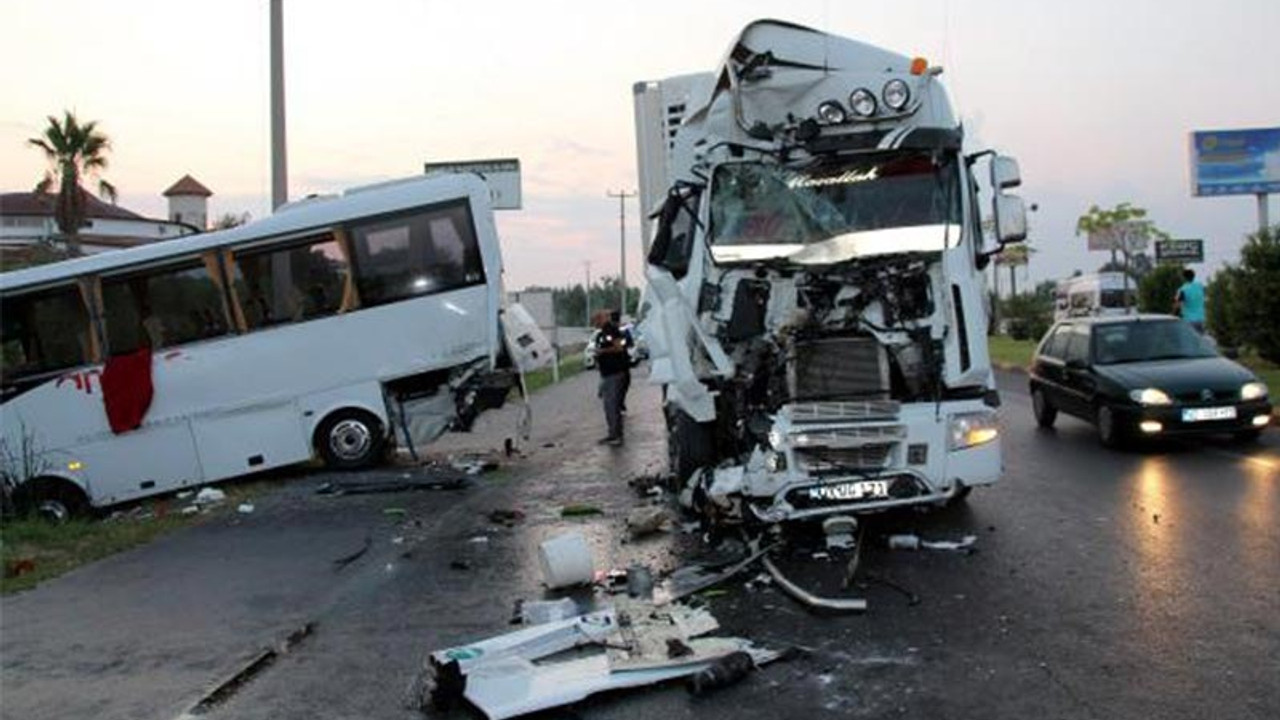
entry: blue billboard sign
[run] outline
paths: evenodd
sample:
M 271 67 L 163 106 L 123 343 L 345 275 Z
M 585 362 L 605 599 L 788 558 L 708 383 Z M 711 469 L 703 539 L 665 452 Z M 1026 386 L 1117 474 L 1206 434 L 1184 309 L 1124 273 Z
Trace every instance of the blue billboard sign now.
M 1191 134 L 1191 171 L 1193 196 L 1207 196 L 1270 193 L 1280 193 L 1280 127 L 1255 129 L 1208 131 L 1196 131 Z

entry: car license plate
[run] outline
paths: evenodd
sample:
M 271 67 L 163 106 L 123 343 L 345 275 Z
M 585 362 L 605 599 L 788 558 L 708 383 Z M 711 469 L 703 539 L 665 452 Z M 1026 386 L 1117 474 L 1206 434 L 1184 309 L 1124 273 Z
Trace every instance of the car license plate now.
M 867 499 L 888 498 L 889 482 L 884 480 L 868 480 L 819 486 L 808 488 L 808 495 L 811 500 L 820 501 L 853 501 Z
M 1219 420 L 1232 420 L 1237 418 L 1236 407 L 1219 407 L 1217 408 L 1207 408 L 1185 409 L 1182 412 L 1182 422 L 1193 422 Z

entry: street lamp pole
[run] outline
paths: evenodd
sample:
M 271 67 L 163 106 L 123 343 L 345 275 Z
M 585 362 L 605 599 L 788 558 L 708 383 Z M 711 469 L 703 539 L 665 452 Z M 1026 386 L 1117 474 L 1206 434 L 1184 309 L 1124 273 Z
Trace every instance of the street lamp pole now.
M 620 266 L 620 296 L 619 311 L 621 315 L 626 313 L 627 282 L 626 277 L 626 253 L 625 230 L 625 201 L 629 198 L 637 197 L 636 191 L 629 192 L 623 191 L 616 193 L 607 191 L 606 196 L 618 198 L 619 202 L 620 244 L 621 259 Z
M 270 101 L 271 123 L 272 187 L 272 210 L 277 209 L 288 201 L 284 80 L 283 29 L 282 0 L 270 0 Z

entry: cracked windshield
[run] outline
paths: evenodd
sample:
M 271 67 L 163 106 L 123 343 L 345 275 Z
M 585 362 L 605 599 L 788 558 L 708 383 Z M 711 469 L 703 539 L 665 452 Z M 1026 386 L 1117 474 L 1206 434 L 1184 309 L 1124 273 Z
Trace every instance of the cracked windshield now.
M 800 264 L 838 263 L 855 257 L 899 252 L 938 251 L 958 244 L 961 211 L 953 157 L 926 153 L 894 154 L 815 163 L 806 167 L 789 167 L 753 162 L 724 164 L 715 171 L 711 202 L 711 235 L 716 262 L 736 262 L 786 258 Z

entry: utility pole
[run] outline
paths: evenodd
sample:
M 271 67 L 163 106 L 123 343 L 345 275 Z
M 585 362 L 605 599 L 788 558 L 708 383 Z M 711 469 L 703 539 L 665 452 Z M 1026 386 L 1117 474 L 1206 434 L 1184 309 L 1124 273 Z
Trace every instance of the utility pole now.
M 288 201 L 285 118 L 284 77 L 282 0 L 270 0 L 270 95 L 272 174 L 272 210 L 276 209 Z
M 620 294 L 619 313 L 625 315 L 627 310 L 626 252 L 625 231 L 625 200 L 638 196 L 636 191 L 629 192 L 623 191 L 615 193 L 607 191 L 606 196 L 619 199 L 620 245 L 621 254 L 620 273 Z

